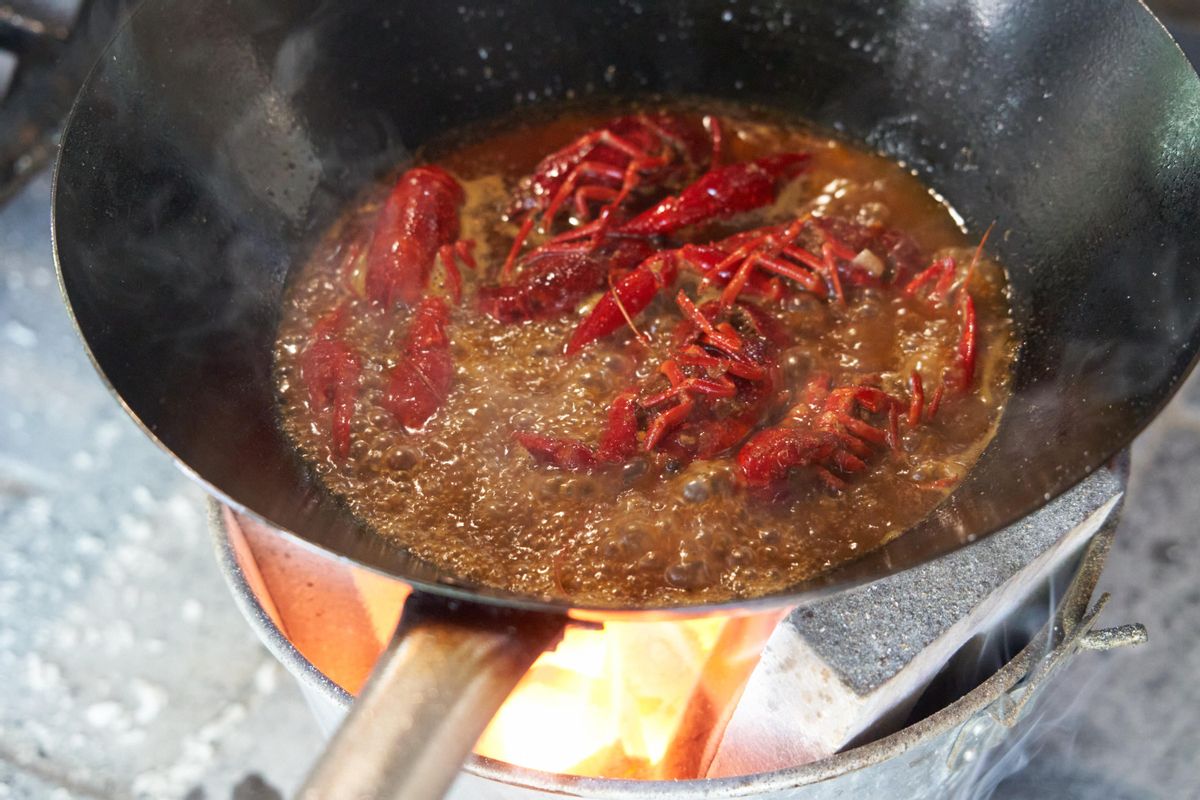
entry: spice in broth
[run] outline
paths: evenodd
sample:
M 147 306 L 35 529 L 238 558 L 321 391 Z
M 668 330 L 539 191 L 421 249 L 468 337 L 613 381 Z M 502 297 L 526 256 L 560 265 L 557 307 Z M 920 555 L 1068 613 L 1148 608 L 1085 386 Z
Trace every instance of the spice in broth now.
M 444 144 L 344 217 L 292 279 L 278 335 L 276 367 L 282 426 L 327 486 L 379 535 L 461 578 L 526 594 L 600 605 L 705 603 L 776 592 L 871 551 L 920 521 L 958 484 L 992 436 L 1007 396 L 1015 349 L 1004 271 L 958 229 L 948 208 L 901 166 L 802 124 L 735 107 L 658 106 L 629 110 L 621 117 L 572 110 Z

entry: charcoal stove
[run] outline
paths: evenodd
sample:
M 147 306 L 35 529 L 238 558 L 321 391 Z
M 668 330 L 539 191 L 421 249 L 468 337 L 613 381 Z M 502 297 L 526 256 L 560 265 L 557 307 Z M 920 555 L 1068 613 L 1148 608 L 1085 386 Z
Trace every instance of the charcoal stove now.
M 1080 647 L 1139 638 L 1137 628 L 1103 637 L 1087 637 L 1093 616 L 1085 615 L 1083 604 L 1065 599 L 1087 595 L 1081 587 L 1099 568 L 1091 565 L 1106 551 L 1105 523 L 1112 517 L 1120 496 L 1120 489 L 1084 519 L 1076 519 L 1061 527 L 1033 526 L 1056 541 L 1070 537 L 1075 546 L 1061 550 L 1056 558 L 1040 561 L 1044 549 L 1036 549 L 1017 568 L 1039 562 L 1043 568 L 1027 580 L 1027 591 L 1017 593 L 1002 589 L 1017 572 L 1005 576 L 1003 569 L 988 569 L 983 560 L 950 562 L 945 560 L 930 564 L 934 571 L 904 573 L 903 580 L 920 574 L 923 590 L 904 593 L 898 584 L 883 582 L 837 599 L 844 604 L 806 607 L 790 614 L 770 637 L 786 649 L 773 649 L 768 641 L 759 664 L 748 677 L 739 703 L 725 715 L 715 716 L 710 738 L 700 729 L 704 744 L 696 775 L 706 779 L 666 783 L 618 781 L 607 777 L 564 777 L 562 772 L 521 770 L 507 763 L 477 760 L 468 765 L 457 791 L 460 796 L 497 795 L 528 795 L 644 796 L 660 792 L 695 796 L 732 795 L 818 796 L 845 792 L 844 786 L 852 786 L 865 793 L 872 786 L 887 785 L 888 794 L 940 792 L 969 783 L 985 747 L 1002 741 L 1004 724 L 1018 718 L 1026 705 L 1020 701 L 1034 696 L 1048 674 Z M 328 686 L 352 687 L 331 674 L 332 663 L 311 659 L 297 641 L 296 629 L 281 614 L 273 587 L 267 587 L 255 552 L 242 552 L 238 538 L 248 541 L 251 536 L 231 513 L 217 513 L 237 570 L 230 573 L 249 590 L 238 594 L 252 618 L 264 623 L 260 631 L 306 680 L 303 684 L 326 719 L 333 719 L 350 699 L 345 691 L 322 692 Z M 1034 647 L 1022 669 L 1018 654 L 1005 648 L 997 659 L 1005 664 L 983 681 L 956 680 L 931 673 L 938 659 L 924 656 L 934 644 L 949 657 L 962 652 L 970 662 L 973 643 L 992 641 L 991 630 L 1003 611 L 1020 621 L 1015 639 L 1030 638 Z M 817 724 L 815 719 L 795 730 L 787 730 L 796 721 L 790 714 L 780 714 L 774 721 L 760 713 L 775 701 L 793 696 L 771 687 L 799 680 L 807 709 L 823 710 L 823 697 L 837 693 L 841 710 L 837 729 L 808 737 Z M 896 623 L 878 630 L 913 636 L 878 653 L 835 647 L 840 637 L 820 637 L 824 631 L 848 631 L 859 636 L 840 636 L 841 643 L 870 643 L 862 608 L 870 609 L 875 625 L 889 617 Z M 778 734 L 770 746 L 762 749 L 775 763 L 763 765 L 749 762 L 745 755 L 755 747 L 727 748 L 731 735 L 737 732 Z M 827 680 L 822 672 L 801 668 L 786 669 L 788 637 L 799 648 L 807 647 L 807 657 L 833 666 Z M 975 591 L 968 608 L 961 609 L 970 625 L 955 622 L 954 613 L 932 616 L 926 613 L 941 601 L 963 596 L 967 587 Z M 125 362 L 136 363 L 136 341 L 160 339 L 132 335 L 117 350 Z M 905 116 L 897 126 L 890 117 L 884 135 L 890 144 L 895 137 L 905 138 L 909 117 Z M 950 576 L 986 576 L 986 580 L 938 581 L 936 569 L 955 562 Z M 909 676 L 903 686 L 888 684 L 891 679 L 875 670 L 876 664 Z M 222 413 L 234 407 L 229 392 L 214 391 L 215 407 Z M 989 549 L 990 539 L 971 549 L 966 558 L 1013 551 Z M 269 472 L 238 461 L 237 471 L 258 480 Z M 245 446 L 248 440 L 243 436 L 225 452 L 257 454 L 260 448 Z M 1010 474 L 1026 474 L 1014 460 L 999 459 L 1000 468 Z M 239 94 L 214 80 L 200 82 L 202 88 L 222 85 L 221 101 Z M 338 609 L 324 608 L 335 627 L 347 627 Z M 198 428 L 190 421 L 191 404 L 162 403 L 162 395 L 153 395 L 160 405 L 188 409 L 190 431 Z M 120 153 L 130 151 L 128 130 L 119 131 Z M 1014 663 L 1018 664 L 1010 682 L 994 683 Z M 1064 579 L 1073 576 L 1071 592 L 1056 591 Z M 367 615 L 370 626 L 387 628 L 382 618 Z M 235 430 L 227 424 L 216 424 L 207 430 L 221 432 Z M 355 655 L 366 656 L 371 648 L 360 641 Z M 1024 636 L 1026 629 L 1044 629 L 1040 638 Z M 189 328 L 175 316 L 169 320 L 173 329 Z M 1101 419 L 1097 414 L 1081 414 L 1063 419 Z M 1039 481 L 1030 483 L 1039 499 L 1045 486 Z M 146 426 L 170 441 L 161 428 L 150 421 Z M 82 210 L 109 207 L 104 203 L 83 204 Z M 976 164 L 962 163 L 964 173 L 979 170 Z M 301 504 L 284 502 L 275 507 L 299 509 Z M 225 164 L 236 169 L 245 166 L 238 158 Z M 999 686 L 994 693 L 977 694 L 986 686 Z M 1049 464 L 1065 476 L 1069 471 L 1061 464 Z M 239 125 L 234 129 L 241 133 L 253 130 L 253 126 Z M 128 260 L 118 259 L 124 274 L 128 274 Z M 280 210 L 296 214 L 302 209 L 298 205 Z M 758 710 L 747 722 L 740 712 Z M 989 603 L 990 597 L 1004 595 L 1004 602 Z M 210 179 L 214 171 L 205 168 L 198 173 Z M 220 259 L 205 259 L 205 265 L 226 263 Z M 204 240 L 210 239 L 211 226 L 205 223 Z M 898 766 L 907 766 L 902 775 L 890 773 Z M 248 94 L 255 96 L 257 89 L 274 87 L 266 82 Z M 299 662 L 287 655 L 290 649 L 297 656 L 305 655 Z M 1132 363 L 1143 364 L 1149 361 L 1139 355 Z M 933 629 L 922 627 L 929 620 L 938 623 Z M 960 719 L 950 712 L 958 708 L 964 716 Z M 206 214 L 186 218 L 208 220 Z M 1108 387 L 1113 381 L 1106 375 L 1103 385 Z M 59 193 L 59 197 L 71 197 L 71 191 Z M 980 19 L 990 24 L 993 19 L 986 15 Z M 79 163 L 100 163 L 85 158 Z M 1021 696 L 1016 699 L 1009 697 L 1010 691 Z M 321 707 L 322 694 L 329 702 Z M 353 615 L 352 604 L 344 609 Z M 641 23 L 630 30 L 643 30 Z M 1067 484 L 1055 484 L 1055 491 Z M 127 191 L 121 196 L 138 195 Z M 205 445 L 213 444 L 207 435 Z
M 977 786 L 1014 740 L 1013 732 L 1057 671 L 1082 650 L 1104 650 L 1146 640 L 1140 624 L 1097 631 L 1095 621 L 1107 598 L 1090 601 L 1112 540 L 1127 479 L 1126 459 L 1094 475 L 1032 516 L 959 553 L 844 596 L 793 610 L 776 625 L 719 730 L 693 731 L 690 738 L 710 743 L 701 758 L 703 779 L 637 780 L 542 770 L 477 755 L 466 764 L 450 795 L 453 800 L 473 798 L 716 798 L 951 797 Z M 365 628 L 362 607 L 340 601 L 320 608 L 327 627 L 323 646 L 297 621 L 314 600 L 313 583 L 342 581 L 324 556 L 302 552 L 215 502 L 211 505 L 211 526 L 220 563 L 238 605 L 265 645 L 296 678 L 323 731 L 334 731 L 354 698 L 338 681 L 354 688 L 373 664 L 371 647 L 361 648 L 362 630 L 389 624 L 367 605 Z M 722 755 L 729 763 L 728 737 L 756 693 L 791 691 L 787 681 L 800 679 L 795 652 L 787 651 L 791 671 L 770 667 L 771 650 L 814 627 L 835 635 L 804 639 L 855 692 L 866 698 L 932 653 L 939 659 L 935 668 L 924 665 L 906 686 L 889 688 L 890 712 L 873 711 L 870 724 L 848 734 L 848 744 L 820 758 L 797 759 L 795 749 L 756 739 L 754 749 L 776 750 L 771 770 L 720 769 Z M 386 604 L 400 605 L 403 595 L 389 592 L 385 578 L 360 576 Z M 766 725 L 791 736 L 791 718 L 765 716 Z M 299 603 L 279 586 L 304 584 Z M 853 646 L 843 634 L 856 630 L 868 645 Z M 982 596 L 964 605 L 961 598 L 974 590 Z M 359 660 L 359 678 L 344 663 Z

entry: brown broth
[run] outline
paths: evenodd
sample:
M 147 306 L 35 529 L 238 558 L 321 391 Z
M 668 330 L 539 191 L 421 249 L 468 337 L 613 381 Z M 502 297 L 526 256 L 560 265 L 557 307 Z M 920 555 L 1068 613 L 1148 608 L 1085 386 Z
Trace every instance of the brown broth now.
M 642 459 L 598 474 L 576 474 L 537 464 L 512 438 L 519 429 L 595 442 L 603 429 L 608 403 L 618 391 L 650 379 L 669 348 L 668 333 L 680 317 L 668 291 L 637 319 L 652 343 L 645 349 L 624 329 L 571 358 L 560 356 L 563 342 L 590 304 L 552 321 L 503 325 L 479 312 L 472 300 L 477 287 L 494 280 L 517 226 L 502 219 L 513 186 L 545 155 L 611 116 L 569 111 L 549 121 L 510 125 L 429 152 L 465 186 L 468 199 L 462 213 L 462 237 L 477 240 L 478 272 L 465 271 L 465 301 L 453 309 L 451 331 L 456 384 L 444 406 L 420 432 L 406 432 L 380 403 L 410 314 L 404 309 L 381 310 L 354 293 L 363 276 L 360 263 L 343 279 L 344 243 L 368 230 L 384 187 L 348 215 L 293 277 L 278 335 L 276 364 L 282 426 L 328 487 L 380 535 L 465 579 L 524 593 L 603 605 L 711 602 L 774 592 L 866 553 L 905 531 L 937 505 L 972 465 L 995 430 L 1008 390 L 1014 347 L 1004 270 L 984 258 L 970 283 L 978 314 L 978 370 L 970 393 L 948 397 L 933 422 L 907 428 L 896 451 L 883 450 L 837 494 L 800 475 L 788 496 L 768 502 L 739 485 L 734 457 L 692 463 L 676 473 L 646 467 Z M 806 210 L 881 223 L 909 234 L 928 258 L 949 253 L 968 264 L 978 242 L 966 240 L 947 208 L 901 166 L 803 125 L 743 109 L 721 108 L 727 163 L 794 149 L 812 153 L 811 169 L 783 190 L 774 206 L 678 239 L 708 240 L 717 234 L 791 218 Z M 781 355 L 786 380 L 798 390 L 814 370 L 829 371 L 837 383 L 875 373 L 881 387 L 908 399 L 907 377 L 914 368 L 936 376 L 958 340 L 960 323 L 955 313 L 931 314 L 892 287 L 874 292 L 852 291 L 844 308 L 799 292 L 787 299 L 781 316 L 800 342 Z M 352 426 L 351 457 L 340 462 L 331 451 L 328 413 L 309 407 L 298 364 L 315 320 L 347 299 L 353 316 L 345 335 L 363 356 L 362 385 Z M 695 298 L 698 282 L 687 276 L 677 284 Z M 437 270 L 431 292 L 443 292 Z

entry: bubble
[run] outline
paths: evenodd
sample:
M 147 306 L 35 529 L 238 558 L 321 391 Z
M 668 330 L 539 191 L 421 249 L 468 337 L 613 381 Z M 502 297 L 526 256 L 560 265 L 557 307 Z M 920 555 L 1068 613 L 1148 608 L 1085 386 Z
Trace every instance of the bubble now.
M 565 478 L 560 474 L 557 473 L 548 475 L 538 488 L 538 492 L 543 498 L 552 499 L 560 496 Z
M 855 221 L 866 226 L 885 225 L 890 215 L 890 209 L 886 204 L 875 201 L 869 201 L 861 205 L 855 216 Z
M 384 463 L 387 468 L 394 471 L 410 471 L 422 463 L 422 457 L 420 451 L 415 448 L 405 445 L 397 445 L 387 450 L 385 456 Z
M 512 415 L 510 419 L 511 426 L 516 430 L 526 430 L 535 426 L 538 421 L 538 415 L 533 411 L 529 409 L 521 409 Z
M 601 362 L 604 369 L 615 375 L 626 375 L 632 371 L 634 367 L 633 360 L 623 355 L 616 353 L 608 353 L 603 358 Z
M 708 586 L 711 582 L 711 573 L 706 562 L 697 560 L 675 563 L 667 568 L 664 576 L 667 583 L 673 587 L 689 591 L 694 591 Z
M 559 491 L 560 496 L 573 499 L 585 499 L 594 496 L 597 490 L 594 481 L 584 477 L 576 477 L 572 476 L 564 479 L 560 486 Z
M 795 292 L 785 300 L 783 319 L 786 326 L 800 339 L 805 339 L 819 336 L 825 332 L 830 325 L 830 313 L 827 304 L 819 298 L 807 292 Z
M 645 553 L 652 538 L 650 533 L 641 527 L 630 527 L 611 536 L 604 542 L 603 553 L 606 558 L 622 562 L 631 562 Z
M 372 407 L 367 410 L 363 416 L 372 427 L 381 428 L 388 426 L 394 419 L 390 413 L 384 409 L 376 407 Z
M 711 476 L 698 476 L 686 482 L 683 487 L 682 495 L 685 500 L 692 503 L 699 503 L 709 499 L 712 494 Z
M 624 482 L 628 484 L 633 482 L 647 473 L 649 466 L 646 459 L 642 458 L 638 458 L 622 464 L 621 471 L 621 475 Z
M 637 567 L 644 571 L 656 571 L 662 568 L 665 564 L 665 558 L 663 554 L 654 550 L 650 550 L 643 554 L 641 558 L 637 560 Z
M 764 544 L 771 545 L 779 543 L 782 537 L 777 530 L 768 528 L 759 530 L 757 536 L 758 540 Z
M 799 345 L 787 349 L 780 355 L 780 363 L 784 371 L 785 379 L 794 384 L 798 384 L 806 378 L 813 370 L 814 359 L 809 345 Z
M 610 389 L 611 383 L 608 375 L 602 372 L 589 370 L 582 373 L 577 377 L 580 384 L 586 387 L 600 392 L 604 392 Z
M 722 557 L 730 550 L 733 544 L 733 538 L 724 530 L 725 526 L 716 523 L 699 531 L 692 539 L 692 544 L 697 548 L 713 556 Z
M 726 564 L 731 567 L 743 567 L 751 565 L 755 562 L 756 558 L 754 550 L 746 546 L 738 546 L 730 550 L 725 557 Z

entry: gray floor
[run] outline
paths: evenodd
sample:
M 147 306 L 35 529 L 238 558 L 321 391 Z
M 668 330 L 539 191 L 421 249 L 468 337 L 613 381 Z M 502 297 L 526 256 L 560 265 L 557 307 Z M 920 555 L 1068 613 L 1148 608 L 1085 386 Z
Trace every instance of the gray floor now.
M 215 565 L 204 523 L 202 495 L 136 428 L 104 390 L 70 327 L 53 274 L 49 240 L 49 180 L 43 176 L 0 213 L 0 535 L 0 798 L 228 798 L 258 775 L 283 791 L 292 788 L 321 739 L 296 688 L 258 643 L 235 608 Z
M 319 744 L 319 733 L 292 681 L 259 645 L 237 612 L 217 570 L 204 527 L 201 494 L 144 438 L 102 388 L 69 327 L 54 281 L 49 246 L 49 187 L 44 175 L 0 212 L 0 559 L 0 798 L 272 798 L 292 790 Z M 1082 656 L 1058 681 L 1062 691 L 1041 709 L 1043 723 L 1025 737 L 1023 751 L 1009 763 L 1025 768 L 1002 784 L 1002 797 L 1143 798 L 1200 797 L 1200 684 L 1200 552 L 1196 547 L 1200 506 L 1200 378 L 1135 446 L 1133 482 L 1119 544 L 1103 583 L 1115 595 L 1104 622 L 1143 621 L 1151 630 L 1151 643 L 1134 651 Z

